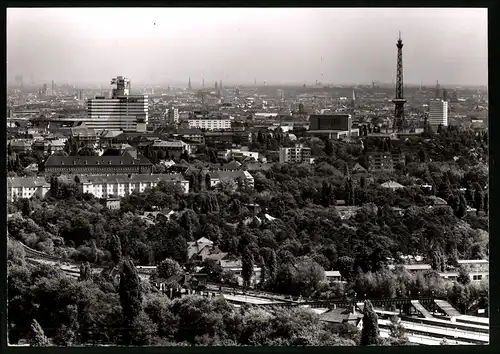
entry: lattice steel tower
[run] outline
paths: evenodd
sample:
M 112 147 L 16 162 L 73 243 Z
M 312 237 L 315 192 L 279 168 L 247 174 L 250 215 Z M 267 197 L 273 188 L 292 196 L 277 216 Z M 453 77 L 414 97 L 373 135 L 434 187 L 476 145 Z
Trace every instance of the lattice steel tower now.
M 401 131 L 403 128 L 405 118 L 404 117 L 404 105 L 407 101 L 404 99 L 403 92 L 403 60 L 402 53 L 403 43 L 401 39 L 401 34 L 399 31 L 399 38 L 397 42 L 398 53 L 397 54 L 397 67 L 396 90 L 396 96 L 393 102 L 395 105 L 395 115 L 394 119 L 393 128 L 396 131 Z

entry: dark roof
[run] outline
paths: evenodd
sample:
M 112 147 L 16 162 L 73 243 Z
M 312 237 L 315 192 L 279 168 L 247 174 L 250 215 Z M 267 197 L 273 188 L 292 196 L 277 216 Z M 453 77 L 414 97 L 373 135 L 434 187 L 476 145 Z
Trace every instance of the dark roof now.
M 239 170 L 237 171 L 219 171 L 209 172 L 209 174 L 211 179 L 228 180 L 235 180 L 239 177 L 243 178 L 241 179 L 245 179 L 247 178 L 243 170 Z
M 120 156 L 62 156 L 50 155 L 45 164 L 46 167 L 56 166 L 87 165 L 94 166 L 101 165 L 146 165 L 151 166 L 152 164 L 148 159 L 141 155 L 136 159 L 126 152 Z
M 183 128 L 179 129 L 175 132 L 171 134 L 178 135 L 203 135 L 203 131 L 202 133 L 201 129 L 193 129 L 195 128 L 189 129 L 181 129 Z
M 266 171 L 272 168 L 273 164 L 271 163 L 249 163 L 246 165 L 246 169 L 249 171 L 255 171 L 262 170 Z
M 43 186 L 50 186 L 50 185 L 44 178 L 36 177 L 8 177 L 7 179 L 7 183 L 9 187 L 24 187 L 31 188 Z
M 353 315 L 352 309 L 339 308 L 335 308 L 337 309 L 332 309 L 320 315 L 320 319 L 321 321 L 337 323 L 342 323 L 348 321 L 356 321 L 363 317 L 357 310 Z

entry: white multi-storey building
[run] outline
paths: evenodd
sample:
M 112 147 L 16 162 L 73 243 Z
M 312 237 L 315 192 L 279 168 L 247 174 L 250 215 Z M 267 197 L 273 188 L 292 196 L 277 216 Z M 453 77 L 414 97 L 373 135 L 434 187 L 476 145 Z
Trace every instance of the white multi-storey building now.
M 116 84 L 116 88 L 112 90 L 112 98 L 106 98 L 103 96 L 97 96 L 87 101 L 87 117 L 85 120 L 86 126 L 97 131 L 108 130 L 117 130 L 145 132 L 148 121 L 148 96 L 144 95 L 129 95 L 130 89 L 130 80 L 121 76 L 119 76 L 111 81 L 111 84 Z
M 292 163 L 311 162 L 311 149 L 303 146 L 302 144 L 296 144 L 296 146 L 292 148 L 280 148 L 279 155 L 279 163 Z
M 180 116 L 179 115 L 179 110 L 176 108 L 172 108 L 167 110 L 167 121 L 172 124 L 178 124 Z
M 433 100 L 429 102 L 429 110 L 428 123 L 431 127 L 436 128 L 440 125 L 447 126 L 448 124 L 448 102 L 441 100 Z
M 218 130 L 231 129 L 231 120 L 229 119 L 212 119 L 198 118 L 196 119 L 190 119 L 188 120 L 189 128 L 194 128 L 210 130 Z
M 50 189 L 50 185 L 44 178 L 36 177 L 31 178 L 25 177 L 8 177 L 7 180 L 7 200 L 12 202 L 16 199 L 25 198 L 31 198 L 37 196 L 43 198 Z
M 83 176 L 79 178 L 82 184 L 82 192 L 91 194 L 98 198 L 107 198 L 112 196 L 121 197 L 129 195 L 135 191 L 142 192 L 147 188 L 152 188 L 157 186 L 160 181 L 164 181 L 168 183 L 176 183 L 180 185 L 186 195 L 189 191 L 189 181 L 185 180 L 181 174 L 164 174 L 160 175 L 131 175 L 130 177 L 126 175 L 100 176 Z

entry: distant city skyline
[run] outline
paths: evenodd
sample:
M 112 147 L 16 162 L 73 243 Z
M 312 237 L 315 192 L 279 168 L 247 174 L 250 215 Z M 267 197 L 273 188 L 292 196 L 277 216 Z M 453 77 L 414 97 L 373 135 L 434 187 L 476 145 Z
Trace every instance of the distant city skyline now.
M 132 85 L 160 85 L 187 86 L 190 77 L 193 88 L 201 88 L 203 79 L 207 89 L 221 79 L 225 85 L 254 85 L 254 78 L 261 85 L 303 85 L 314 86 L 316 79 L 324 84 L 342 85 L 369 84 L 373 81 L 389 84 L 393 82 L 396 72 L 396 41 L 400 30 L 404 46 L 403 51 L 404 81 L 407 86 L 433 86 L 437 79 L 442 87 L 465 86 L 486 86 L 488 78 L 487 41 L 487 10 L 470 8 L 395 9 L 295 8 L 210 8 L 200 9 L 165 8 L 159 9 L 147 8 L 32 8 L 14 9 L 7 9 L 7 60 L 8 82 L 14 84 L 16 75 L 22 75 L 25 84 L 51 82 L 108 86 L 112 77 L 122 74 L 131 79 Z

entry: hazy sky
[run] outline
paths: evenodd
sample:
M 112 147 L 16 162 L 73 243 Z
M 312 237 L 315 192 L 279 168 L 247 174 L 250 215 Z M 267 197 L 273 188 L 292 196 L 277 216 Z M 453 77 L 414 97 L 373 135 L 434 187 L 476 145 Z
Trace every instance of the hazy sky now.
M 326 83 L 370 83 L 373 79 L 389 83 L 395 77 L 398 31 L 402 32 L 405 82 L 412 84 L 434 84 L 438 79 L 442 84 L 473 85 L 487 85 L 487 9 L 415 9 L 265 8 L 67 8 L 11 9 L 7 9 L 7 64 L 9 82 L 19 73 L 27 83 L 33 73 L 35 81 L 79 83 L 104 83 L 116 75 L 131 77 L 132 83 L 187 83 L 189 76 L 194 86 L 200 85 L 204 75 L 206 87 L 220 79 L 227 83 L 253 83 L 255 77 L 258 82 L 279 83 L 313 83 L 317 80 Z

